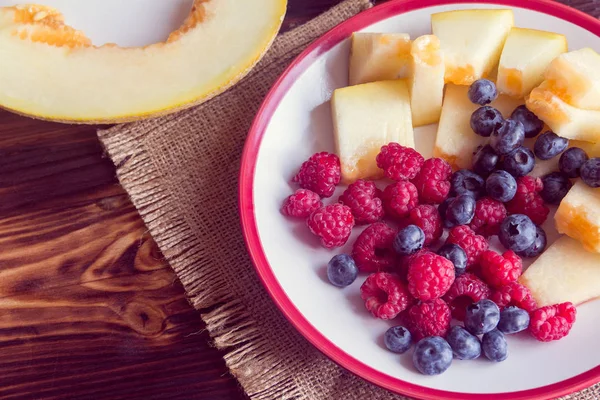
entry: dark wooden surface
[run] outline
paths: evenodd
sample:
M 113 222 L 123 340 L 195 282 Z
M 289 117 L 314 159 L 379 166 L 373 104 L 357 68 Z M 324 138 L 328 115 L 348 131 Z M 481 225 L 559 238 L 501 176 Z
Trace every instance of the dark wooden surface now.
M 229 374 L 219 351 L 212 347 L 199 315 L 187 302 L 181 285 L 162 257 L 133 206 L 116 180 L 113 164 L 105 157 L 92 127 L 72 126 L 37 121 L 0 111 L 0 399 L 172 399 L 246 399 L 235 380 Z M 302 23 L 335 4 L 339 0 L 290 0 L 285 30 Z

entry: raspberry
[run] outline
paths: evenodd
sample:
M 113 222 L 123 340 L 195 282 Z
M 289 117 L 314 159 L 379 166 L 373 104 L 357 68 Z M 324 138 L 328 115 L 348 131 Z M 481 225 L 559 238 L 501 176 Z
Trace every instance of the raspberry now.
M 437 208 L 431 205 L 419 205 L 411 210 L 405 223 L 407 225 L 412 224 L 421 228 L 425 234 L 425 241 L 424 245 L 427 246 L 436 241 L 442 236 L 443 232 L 442 220 Z
M 477 201 L 476 205 L 474 218 L 472 220 L 469 225 L 474 232 L 485 237 L 496 235 L 499 233 L 501 222 L 507 217 L 507 211 L 504 205 L 500 202 L 487 197 Z
M 490 299 L 496 303 L 500 309 L 502 309 L 508 306 L 515 306 L 530 312 L 534 311 L 537 307 L 536 301 L 527 287 L 517 282 L 512 282 L 504 286 L 503 286 L 496 290 L 491 294 Z
M 382 147 L 380 153 L 376 156 L 376 161 L 379 168 L 383 169 L 386 177 L 396 181 L 409 180 L 413 179 L 417 175 L 424 163 L 424 158 L 415 150 L 409 147 L 404 147 L 397 143 L 391 143 Z
M 417 189 L 421 202 L 431 204 L 440 204 L 447 198 L 451 187 L 450 178 L 452 174 L 452 168 L 446 161 L 440 158 L 432 158 L 425 161 L 420 171 L 412 181 Z
M 529 329 L 531 334 L 538 340 L 544 342 L 558 340 L 568 335 L 576 319 L 576 309 L 570 301 L 562 304 L 553 305 L 539 308 L 531 313 Z
M 294 194 L 290 196 L 285 200 L 281 210 L 283 214 L 291 217 L 302 218 L 306 218 L 314 211 L 323 206 L 321 199 L 317 194 L 309 190 L 303 189 L 298 189 Z
M 321 208 L 312 213 L 307 220 L 307 225 L 312 233 L 319 237 L 323 246 L 327 248 L 339 247 L 346 243 L 351 233 L 352 228 L 354 225 L 354 218 L 349 207 L 341 204 L 332 204 Z
M 441 299 L 435 299 L 431 301 L 420 302 L 408 308 L 406 325 L 416 343 L 425 337 L 436 336 L 445 337 L 450 327 L 451 313 L 447 304 Z
M 405 286 L 399 278 L 389 273 L 383 272 L 380 272 L 369 275 L 363 284 L 360 289 L 361 297 L 365 302 L 365 306 L 375 317 L 383 319 L 392 319 L 407 308 L 409 301 L 409 296 Z
M 483 278 L 492 288 L 499 288 L 517 280 L 522 273 L 522 259 L 512 251 L 507 251 L 501 255 L 491 250 L 487 250 L 482 253 L 480 260 L 480 271 Z
M 293 182 L 298 183 L 301 188 L 311 190 L 322 197 L 327 198 L 332 196 L 337 185 L 340 181 L 341 177 L 340 159 L 334 154 L 324 152 L 315 154 L 303 163 L 297 175 L 293 178 Z
M 448 304 L 451 310 L 453 317 L 460 321 L 464 320 L 466 309 L 466 307 L 490 296 L 491 291 L 487 284 L 471 273 L 467 273 L 457 277 L 452 285 L 444 297 L 444 299 Z
M 460 246 L 466 252 L 468 259 L 467 264 L 467 268 L 475 266 L 479 261 L 479 258 L 483 252 L 489 248 L 489 244 L 483 236 L 475 234 L 469 226 L 463 225 L 452 228 L 450 231 L 446 243 L 452 243 Z
M 382 197 L 385 210 L 388 215 L 394 218 L 399 219 L 405 218 L 411 210 L 418 205 L 418 194 L 417 190 L 413 184 L 407 181 L 401 181 L 392 184 L 386 187 L 383 192 Z
M 408 280 L 408 289 L 412 296 L 423 301 L 432 300 L 443 296 L 448 290 L 454 281 L 455 277 L 454 265 L 447 259 L 431 252 L 426 251 L 412 257 L 409 261 L 407 278 Z
M 378 272 L 384 270 L 389 269 L 395 265 L 396 258 L 392 246 L 396 231 L 380 221 L 366 228 L 358 237 L 353 245 L 352 256 L 360 272 Z
M 376 187 L 374 182 L 362 180 L 358 180 L 350 185 L 348 187 L 340 197 L 339 201 L 343 204 L 347 205 L 351 209 L 357 224 L 366 224 L 373 223 L 383 218 L 384 212 L 381 198 L 382 192 Z
M 505 204 L 509 214 L 522 214 L 526 215 L 537 225 L 542 225 L 547 218 L 550 210 L 545 204 L 540 194 L 543 188 L 542 179 L 529 176 L 524 176 L 517 179 L 517 191 L 513 199 Z

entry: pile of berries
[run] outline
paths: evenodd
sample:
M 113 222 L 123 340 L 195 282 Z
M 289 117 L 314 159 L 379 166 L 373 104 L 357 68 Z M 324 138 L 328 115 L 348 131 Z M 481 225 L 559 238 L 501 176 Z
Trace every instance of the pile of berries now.
M 353 243 L 351 253 L 335 255 L 327 265 L 327 277 L 332 284 L 341 288 L 351 285 L 361 273 L 369 274 L 359 290 L 366 308 L 376 318 L 401 322 L 384 333 L 384 341 L 390 352 L 403 353 L 416 343 L 412 362 L 421 373 L 431 375 L 443 373 L 454 359 L 476 359 L 482 354 L 491 361 L 504 361 L 508 356 L 505 335 L 526 331 L 540 341 L 558 340 L 568 334 L 575 320 L 576 311 L 571 302 L 538 308 L 529 290 L 518 282 L 523 269 L 521 257 L 536 257 L 546 249 L 546 234 L 540 226 L 549 215 L 547 204 L 559 203 L 571 186 L 571 178 L 579 176 L 590 185 L 600 186 L 600 164 L 577 148 L 566 150 L 569 142 L 548 131 L 537 138 L 533 152 L 522 145 L 524 139 L 538 136 L 544 124 L 523 106 L 518 107 L 507 120 L 494 108 L 487 105 L 497 97 L 495 85 L 484 78 L 475 82 L 469 90 L 469 99 L 482 106 L 472 114 L 471 127 L 476 134 L 490 138 L 488 144 L 475 150 L 472 170 L 463 169 L 453 173 L 451 166 L 441 158 L 425 159 L 414 149 L 391 143 L 382 147 L 375 161 L 389 182 L 380 188 L 374 181 L 359 180 L 349 185 L 336 202 L 324 206 L 323 199 L 333 196 L 340 179 L 340 162 L 335 154 L 317 153 L 304 163 L 292 181 L 301 187 L 283 202 L 282 211 L 287 216 L 305 219 L 308 228 L 327 249 L 346 244 L 355 225 L 367 225 Z M 535 158 L 548 159 L 561 154 L 560 170 L 540 179 L 528 176 L 535 164 Z M 501 254 L 489 249 L 489 239 L 495 235 L 507 250 Z M 450 328 L 453 318 L 461 323 Z

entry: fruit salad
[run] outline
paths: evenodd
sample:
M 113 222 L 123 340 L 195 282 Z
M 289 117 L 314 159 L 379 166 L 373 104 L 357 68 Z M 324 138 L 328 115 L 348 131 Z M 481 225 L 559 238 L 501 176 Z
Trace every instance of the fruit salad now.
M 411 357 L 416 370 L 426 375 L 442 374 L 455 361 L 484 357 L 494 363 L 508 359 L 510 336 L 529 335 L 541 342 L 564 339 L 576 321 L 577 305 L 600 297 L 600 146 L 600 82 L 600 56 L 589 48 L 568 52 L 567 40 L 562 34 L 515 27 L 512 10 L 462 10 L 432 14 L 432 34 L 412 39 L 405 33 L 356 33 L 352 38 L 348 87 L 335 90 L 331 102 L 336 154 L 321 151 L 302 164 L 292 181 L 299 188 L 284 201 L 281 211 L 286 217 L 306 220 L 307 227 L 333 254 L 327 266 L 327 277 L 333 287 L 346 288 L 361 279 L 360 295 L 372 317 L 392 321 L 394 325 L 381 335 L 390 352 L 403 353 L 414 347 Z M 427 159 L 415 149 L 415 126 L 437 123 L 437 137 Z M 554 226 L 563 236 L 550 245 L 546 230 L 555 207 Z M 348 254 L 336 254 L 334 249 L 345 245 L 358 226 L 362 229 Z M 339 184 L 347 185 L 339 198 L 330 200 Z

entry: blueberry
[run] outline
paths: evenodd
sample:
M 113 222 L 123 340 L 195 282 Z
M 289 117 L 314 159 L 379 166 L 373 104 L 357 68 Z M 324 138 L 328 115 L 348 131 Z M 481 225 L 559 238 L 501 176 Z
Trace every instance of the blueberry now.
M 513 214 L 504 219 L 501 224 L 498 237 L 504 247 L 515 252 L 521 252 L 530 248 L 534 243 L 536 239 L 536 227 L 535 225 L 528 216 L 521 214 Z
M 526 138 L 532 138 L 538 135 L 542 131 L 544 124 L 535 114 L 527 109 L 525 105 L 521 105 L 514 110 L 510 117 L 510 119 L 521 122 L 524 125 L 525 135 Z
M 453 263 L 455 270 L 455 275 L 457 276 L 461 275 L 466 272 L 467 262 L 467 257 L 466 253 L 463 248 L 458 245 L 454 244 L 445 244 L 438 250 L 437 254 L 449 260 Z
M 479 79 L 472 83 L 468 91 L 468 97 L 472 103 L 481 105 L 485 105 L 490 103 L 497 98 L 498 94 L 495 84 L 491 81 L 486 79 Z
M 503 162 L 503 169 L 515 177 L 519 177 L 524 176 L 530 173 L 533 169 L 535 165 L 535 156 L 531 150 L 522 146 L 514 150 L 504 157 Z
M 453 225 L 446 219 L 446 215 L 449 204 L 454 201 L 455 197 L 449 197 L 441 203 L 438 208 L 438 211 L 443 220 L 443 224 L 445 228 L 451 228 Z
M 500 311 L 497 305 L 492 301 L 488 299 L 483 299 L 466 307 L 466 312 L 464 322 L 465 328 L 472 334 L 477 335 L 484 334 L 491 331 L 496 328 L 500 318 Z
M 559 170 L 564 173 L 567 177 L 572 178 L 576 178 L 580 176 L 580 170 L 583 165 L 589 158 L 585 151 L 581 148 L 573 147 L 574 148 L 567 149 L 561 156 L 559 160 Z
M 485 180 L 477 174 L 467 169 L 463 169 L 454 173 L 451 178 L 451 196 L 457 196 L 467 194 L 477 199 L 482 196 L 485 190 Z
M 548 160 L 553 158 L 567 149 L 569 143 L 568 139 L 560 137 L 553 132 L 549 131 L 539 136 L 536 140 L 534 147 L 534 152 L 537 158 L 541 160 Z
M 330 282 L 337 287 L 346 287 L 353 283 L 357 277 L 358 273 L 358 269 L 352 257 L 346 254 L 340 254 L 335 256 L 329 261 L 327 269 L 327 275 Z
M 470 333 L 462 327 L 458 326 L 454 326 L 448 334 L 446 338 L 456 358 L 462 360 L 472 360 L 478 358 L 481 354 L 481 344 L 478 338 Z
M 600 187 L 600 158 L 591 158 L 585 162 L 581 168 L 580 172 L 582 180 L 589 186 L 593 188 Z
M 470 223 L 474 216 L 475 212 L 476 202 L 475 198 L 468 194 L 464 194 L 454 198 L 447 206 L 445 214 L 446 218 L 445 220 L 451 227 Z
M 494 199 L 501 202 L 507 202 L 513 199 L 516 193 L 517 187 L 517 183 L 514 177 L 507 172 L 502 170 L 500 170 L 492 173 L 486 180 L 486 191 L 489 196 Z
M 566 195 L 572 186 L 572 183 L 568 177 L 561 172 L 553 172 L 542 177 L 543 187 L 540 195 L 546 203 L 558 205 Z M 585 167 L 589 161 L 581 168 L 582 180 Z
M 520 256 L 530 258 L 536 257 L 540 255 L 545 249 L 547 245 L 547 237 L 545 232 L 540 226 L 536 226 L 536 235 L 534 243 L 530 247 L 523 251 L 516 253 Z
M 528 312 L 520 308 L 514 306 L 510 306 L 502 310 L 500 314 L 500 320 L 498 324 L 498 330 L 506 334 L 512 334 L 520 332 L 528 328 L 530 321 L 530 317 Z
M 508 356 L 508 348 L 507 343 L 505 337 L 503 333 L 497 330 L 494 330 L 485 334 L 482 339 L 482 349 L 485 356 L 490 360 L 496 362 L 500 362 L 505 360 Z
M 484 137 L 489 137 L 493 131 L 500 128 L 504 119 L 501 113 L 496 109 L 490 106 L 485 106 L 479 108 L 472 113 L 470 120 L 470 125 L 473 131 L 478 135 Z
M 473 171 L 478 174 L 482 176 L 487 176 L 495 170 L 498 164 L 500 158 L 488 144 L 478 149 L 474 155 L 472 161 L 473 167 Z
M 394 248 L 398 254 L 403 255 L 409 255 L 414 253 L 423 248 L 425 239 L 425 235 L 422 229 L 415 225 L 408 225 L 408 226 L 400 230 L 396 236 L 393 243 Z
M 401 326 L 395 326 L 387 330 L 384 335 L 384 342 L 387 349 L 395 353 L 399 353 L 400 354 L 406 352 L 410 348 L 412 339 L 409 330 Z
M 524 141 L 524 128 L 521 122 L 508 119 L 504 121 L 500 127 L 492 133 L 490 140 L 490 144 L 494 151 L 499 155 L 505 155 L 509 153 L 522 145 Z
M 453 356 L 452 350 L 449 344 L 442 338 L 438 336 L 432 336 L 423 339 L 418 342 L 413 353 L 413 363 L 418 371 L 425 375 L 437 375 L 446 371 L 450 366 L 452 362 Z

